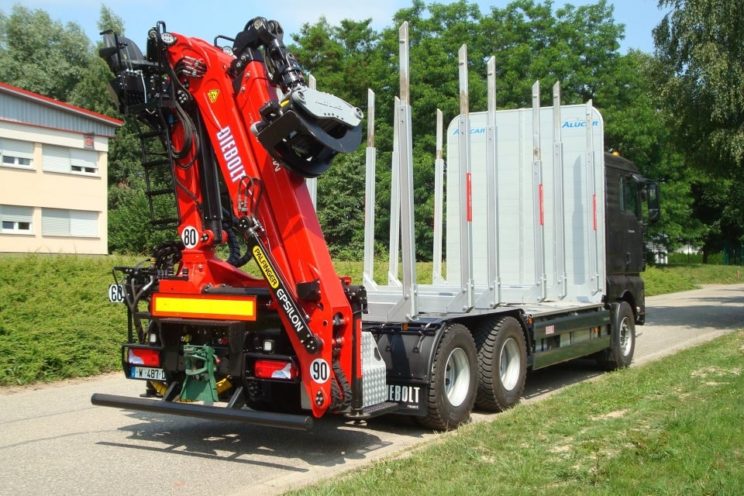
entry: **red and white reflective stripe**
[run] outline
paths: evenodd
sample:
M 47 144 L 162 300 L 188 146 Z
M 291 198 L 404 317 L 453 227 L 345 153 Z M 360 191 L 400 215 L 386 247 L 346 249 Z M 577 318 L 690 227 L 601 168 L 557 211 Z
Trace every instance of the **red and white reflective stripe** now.
M 597 201 L 596 194 L 593 194 L 593 230 L 596 231 L 597 229 Z
M 472 174 L 468 172 L 466 175 L 466 218 L 467 222 L 472 222 Z
M 542 182 L 541 184 L 540 182 L 538 190 L 539 206 L 539 222 L 541 226 L 544 226 L 544 190 Z

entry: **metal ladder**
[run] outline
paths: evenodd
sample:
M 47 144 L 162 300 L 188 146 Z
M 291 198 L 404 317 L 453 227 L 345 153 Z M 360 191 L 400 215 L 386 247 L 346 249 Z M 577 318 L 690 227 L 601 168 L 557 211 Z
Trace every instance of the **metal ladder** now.
M 153 228 L 161 230 L 175 229 L 178 225 L 178 218 L 176 212 L 175 188 L 173 171 L 174 161 L 171 151 L 170 140 L 167 132 L 160 130 L 151 130 L 138 133 L 141 147 L 141 161 L 145 174 L 145 194 L 147 198 L 150 215 L 150 223 Z M 169 197 L 170 201 L 164 199 Z

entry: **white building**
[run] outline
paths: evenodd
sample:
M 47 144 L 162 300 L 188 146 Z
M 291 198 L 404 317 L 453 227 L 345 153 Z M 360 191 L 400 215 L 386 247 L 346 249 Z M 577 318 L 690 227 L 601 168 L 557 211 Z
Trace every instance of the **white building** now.
M 23 252 L 107 254 L 107 170 L 108 142 L 122 121 L 0 82 L 0 252 Z

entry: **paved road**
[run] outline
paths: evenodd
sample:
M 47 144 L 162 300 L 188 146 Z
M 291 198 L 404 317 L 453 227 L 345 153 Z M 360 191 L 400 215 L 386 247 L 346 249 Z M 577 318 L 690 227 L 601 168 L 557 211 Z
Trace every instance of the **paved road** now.
M 134 395 L 141 391 L 142 384 L 114 374 L 80 382 L 59 384 L 26 390 L 0 393 L 0 493 L 18 495 L 55 494 L 126 494 L 223 495 L 275 494 L 287 489 L 319 480 L 401 451 L 434 437 L 404 419 L 394 418 L 378 419 L 365 426 L 346 424 L 337 419 L 316 423 L 315 430 L 306 433 L 157 415 L 91 406 L 89 400 L 93 392 Z M 649 298 L 649 324 L 641 328 L 636 350 L 636 364 L 640 364 L 744 326 L 744 285 L 730 285 Z M 527 400 L 534 401 L 569 384 L 600 375 L 589 363 L 580 362 L 551 368 L 532 374 L 528 381 Z M 476 420 L 490 419 L 493 415 L 475 414 Z

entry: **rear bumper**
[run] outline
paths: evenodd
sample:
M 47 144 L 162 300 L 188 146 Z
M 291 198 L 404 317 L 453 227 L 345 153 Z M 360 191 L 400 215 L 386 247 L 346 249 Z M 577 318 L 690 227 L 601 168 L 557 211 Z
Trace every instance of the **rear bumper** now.
M 299 430 L 310 430 L 313 426 L 313 419 L 307 416 L 259 411 L 241 408 L 235 408 L 186 403 L 181 403 L 163 400 L 155 400 L 114 395 L 96 393 L 91 396 L 91 403 L 94 405 L 175 415 L 194 417 L 213 420 L 233 421 L 271 427 L 278 427 Z

